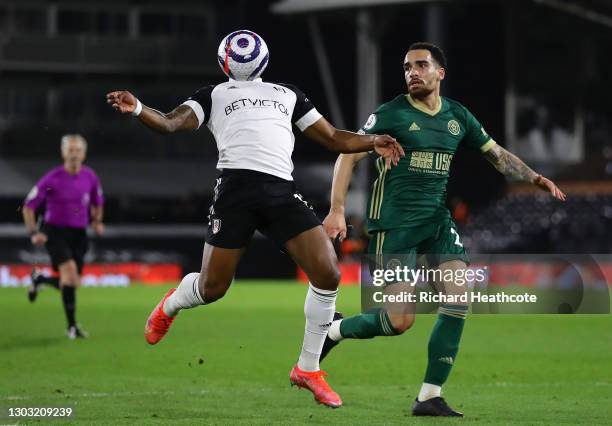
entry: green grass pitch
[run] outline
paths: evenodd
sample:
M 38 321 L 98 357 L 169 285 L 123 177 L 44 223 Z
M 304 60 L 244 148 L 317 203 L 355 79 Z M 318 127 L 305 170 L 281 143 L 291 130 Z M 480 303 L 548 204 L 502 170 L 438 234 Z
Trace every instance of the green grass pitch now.
M 329 380 L 346 405 L 336 411 L 316 404 L 309 392 L 289 387 L 288 374 L 300 350 L 304 324 L 302 303 L 306 289 L 304 285 L 238 281 L 221 302 L 181 313 L 164 341 L 152 348 L 143 341 L 144 320 L 167 288 L 138 286 L 118 289 L 81 289 L 78 294 L 78 319 L 91 336 L 85 341 L 68 341 L 64 336 L 64 319 L 58 292 L 47 288 L 33 305 L 27 302 L 25 289 L 0 289 L 0 423 L 21 424 L 325 424 L 505 424 L 530 425 L 569 424 L 612 424 L 612 317 L 608 315 L 578 316 L 513 316 L 473 315 L 468 318 L 459 355 L 444 394 L 452 405 L 467 414 L 464 419 L 421 419 L 410 417 L 410 405 L 418 391 L 425 370 L 427 341 L 435 316 L 420 315 L 414 327 L 403 336 L 343 342 L 322 366 L 330 373 Z M 76 414 L 72 420 L 26 419 L 6 419 L 7 407 L 72 406 Z M 342 288 L 337 308 L 347 314 L 357 313 L 359 302 L 358 288 Z

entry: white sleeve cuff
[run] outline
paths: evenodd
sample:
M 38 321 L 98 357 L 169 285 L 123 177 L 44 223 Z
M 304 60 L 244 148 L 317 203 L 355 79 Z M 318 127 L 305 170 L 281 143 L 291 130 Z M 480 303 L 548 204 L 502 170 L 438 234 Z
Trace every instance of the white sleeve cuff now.
M 302 132 L 321 118 L 323 116 L 315 109 L 317 108 L 313 108 L 295 123 L 295 124 Z
M 136 99 L 136 106 L 134 110 L 131 114 L 134 116 L 139 116 L 142 111 L 143 107 L 143 106 L 140 100 L 138 99 Z
M 182 103 L 182 105 L 186 105 L 190 107 L 194 112 L 195 113 L 198 120 L 198 128 L 201 126 L 204 121 L 205 115 L 203 109 L 199 103 L 197 101 L 193 100 L 188 100 Z

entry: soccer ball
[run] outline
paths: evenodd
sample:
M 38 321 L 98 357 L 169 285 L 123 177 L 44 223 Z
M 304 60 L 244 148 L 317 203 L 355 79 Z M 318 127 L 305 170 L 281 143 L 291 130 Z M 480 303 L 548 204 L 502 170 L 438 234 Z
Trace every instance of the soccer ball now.
M 224 38 L 221 42 L 218 49 L 218 62 L 224 73 L 229 77 L 235 80 L 246 81 L 254 80 L 262 74 L 268 63 L 269 53 L 266 43 L 259 35 L 251 31 L 245 30 L 240 30 L 231 33 Z

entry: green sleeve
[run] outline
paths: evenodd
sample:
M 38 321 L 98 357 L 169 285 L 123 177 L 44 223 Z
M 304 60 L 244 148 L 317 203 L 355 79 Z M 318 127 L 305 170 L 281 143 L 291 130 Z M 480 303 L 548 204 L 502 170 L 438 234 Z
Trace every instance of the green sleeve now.
M 466 124 L 466 131 L 462 141 L 465 145 L 473 149 L 485 152 L 495 145 L 495 141 L 491 138 L 480 123 L 469 110 L 465 109 L 466 117 L 465 126 Z

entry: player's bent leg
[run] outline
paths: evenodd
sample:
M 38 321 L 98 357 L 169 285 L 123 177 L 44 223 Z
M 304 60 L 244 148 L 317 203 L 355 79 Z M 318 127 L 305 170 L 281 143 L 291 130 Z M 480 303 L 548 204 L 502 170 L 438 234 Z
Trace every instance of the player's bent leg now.
M 28 289 L 28 299 L 31 303 L 35 301 L 40 290 L 42 285 L 46 284 L 58 290 L 60 289 L 59 280 L 59 276 L 47 276 L 43 274 L 39 268 L 34 267 L 30 273 L 31 283 Z
M 345 319 L 342 316 L 334 317 L 323 346 L 319 362 L 323 361 L 332 349 L 338 345 L 344 338 L 369 339 L 378 336 L 392 336 L 399 335 L 409 328 L 414 320 L 413 318 L 407 318 L 402 314 L 389 315 L 386 309 L 378 307 L 366 310 L 360 314 Z M 404 327 L 403 330 L 395 327 Z
M 450 304 L 443 304 L 439 309 L 438 317 L 431 334 L 428 346 L 428 364 L 423 384 L 413 407 L 413 415 L 446 416 L 462 416 L 463 414 L 456 411 L 449 407 L 441 396 L 441 389 L 448 377 L 455 362 L 463 329 L 469 306 L 467 302 L 458 302 Z M 466 293 L 467 289 L 465 285 L 457 285 L 454 281 L 434 283 L 437 290 L 447 295 L 461 295 Z M 467 268 L 466 263 L 460 260 L 453 260 L 440 264 L 439 269 L 443 271 L 442 276 L 450 276 L 444 271 L 451 270 L 455 271 Z
M 362 339 L 368 339 L 380 336 L 394 336 L 402 334 L 412 326 L 415 320 L 415 304 L 402 302 L 389 302 L 381 306 L 369 309 L 357 315 L 339 321 L 335 321 L 330 328 L 329 337 L 337 342 L 345 338 Z M 407 283 L 395 283 L 384 288 L 384 296 L 393 295 L 397 295 L 414 292 L 414 287 Z
M 230 249 L 215 247 L 205 242 L 202 264 L 200 273 L 190 273 L 184 277 L 177 288 L 169 290 L 148 317 L 145 328 L 145 338 L 149 344 L 156 344 L 166 335 L 176 316 L 181 309 L 188 309 L 201 305 L 211 303 L 223 297 L 232 282 L 236 267 L 244 249 Z
M 197 273 L 191 273 L 185 276 L 177 288 L 175 293 L 168 297 L 163 306 L 164 313 L 168 316 L 173 317 L 182 309 L 187 309 L 204 304 L 209 304 L 223 297 L 231 284 L 239 260 L 244 250 L 243 248 L 231 249 L 216 247 L 206 243 L 204 247 L 201 271 Z
M 321 226 L 316 226 L 299 234 L 285 243 L 285 247 L 287 251 L 298 265 L 307 275 L 312 285 L 321 290 L 336 291 L 340 280 L 340 272 L 338 266 L 338 261 L 332 244 Z
M 199 286 L 199 291 L 204 304 L 209 304 L 223 297 L 229 288 L 233 280 L 238 263 L 245 249 L 241 248 L 232 249 L 216 247 L 206 243 L 204 247 L 202 265 L 198 282 Z
M 330 328 L 329 335 L 330 339 L 337 341 L 347 338 L 358 339 L 369 339 L 379 336 L 393 336 L 400 335 L 411 327 L 414 322 L 414 304 L 401 302 L 387 302 L 384 304 L 368 309 L 357 315 L 339 321 L 335 321 Z M 368 252 L 376 268 L 380 268 L 379 261 L 385 264 L 393 259 L 385 261 L 385 256 L 392 254 L 396 255 L 401 253 L 402 263 L 413 262 L 416 254 L 416 247 L 407 247 L 402 235 L 398 236 L 391 232 L 379 232 L 374 235 L 369 245 Z M 398 282 L 384 286 L 384 296 L 389 295 L 414 292 L 415 288 L 407 283 Z
M 407 331 L 411 328 L 415 321 L 415 317 L 414 313 L 403 314 L 395 313 L 390 313 L 389 318 L 392 326 L 397 335 L 401 335 Z
M 388 301 L 384 307 L 390 321 L 391 329 L 395 333 L 391 335 L 401 335 L 410 329 L 413 325 L 415 321 L 416 304 L 408 302 L 394 302 Z M 396 296 L 396 299 L 389 298 L 386 300 L 398 300 L 400 295 L 414 294 L 415 290 L 415 286 L 408 283 L 401 282 L 386 286 L 384 290 L 384 295 Z M 389 335 L 388 333 L 384 335 Z
M 305 332 L 302 349 L 297 364 L 290 372 L 290 383 L 299 387 L 309 389 L 313 394 L 316 401 L 332 408 L 336 408 L 342 406 L 342 401 L 339 395 L 333 391 L 325 379 L 326 373 L 319 369 L 319 359 L 329 326 L 332 322 L 335 311 L 335 303 L 340 276 L 335 252 L 331 243 L 320 225 L 301 233 L 290 240 L 285 245 L 286 249 L 298 265 L 302 268 L 309 278 L 310 282 L 304 306 L 306 321 Z

